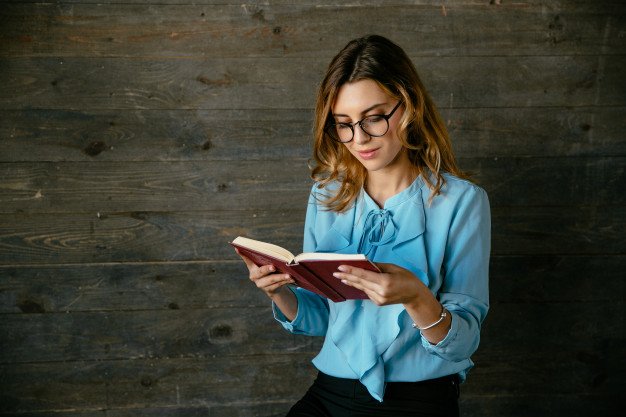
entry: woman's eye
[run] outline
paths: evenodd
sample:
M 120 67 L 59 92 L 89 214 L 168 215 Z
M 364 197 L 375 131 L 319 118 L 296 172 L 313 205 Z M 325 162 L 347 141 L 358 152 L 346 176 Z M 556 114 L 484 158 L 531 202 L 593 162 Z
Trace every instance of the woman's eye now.
M 370 116 L 365 119 L 364 122 L 370 124 L 377 123 L 383 120 L 383 117 L 379 115 L 373 115 L 375 116 Z
M 338 130 L 349 130 L 351 126 L 348 124 L 336 124 L 337 131 Z

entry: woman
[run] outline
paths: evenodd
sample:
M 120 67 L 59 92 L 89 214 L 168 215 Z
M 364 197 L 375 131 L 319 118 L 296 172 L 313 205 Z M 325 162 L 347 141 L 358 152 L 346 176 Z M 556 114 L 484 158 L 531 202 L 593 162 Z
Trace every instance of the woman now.
M 405 51 L 384 37 L 370 36 L 351 41 L 331 62 L 317 95 L 313 178 L 316 182 L 309 200 L 305 224 L 304 252 L 364 253 L 380 267 L 381 273 L 341 265 L 334 277 L 365 292 L 370 300 L 351 300 L 335 303 L 301 288 L 291 288 L 293 281 L 288 275 L 276 273 L 271 265 L 258 267 L 244 257 L 252 281 L 272 299 L 275 317 L 288 330 L 296 334 L 325 336 L 323 347 L 313 362 L 320 374 L 305 396 L 290 409 L 289 416 L 458 416 L 458 386 L 473 365 L 470 356 L 478 347 L 480 327 L 488 310 L 488 268 L 490 244 L 490 212 L 486 192 L 466 180 L 457 166 L 444 124 Z

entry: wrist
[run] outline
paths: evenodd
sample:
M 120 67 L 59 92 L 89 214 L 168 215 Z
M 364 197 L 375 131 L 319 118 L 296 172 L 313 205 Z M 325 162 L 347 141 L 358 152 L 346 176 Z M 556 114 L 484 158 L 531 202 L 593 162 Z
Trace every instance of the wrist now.
M 445 321 L 449 314 L 448 312 L 442 304 L 441 306 L 441 311 L 438 319 L 428 324 L 422 326 L 418 326 L 415 322 L 412 325 L 412 327 L 420 331 L 422 331 L 430 329 L 435 327 L 439 325 Z

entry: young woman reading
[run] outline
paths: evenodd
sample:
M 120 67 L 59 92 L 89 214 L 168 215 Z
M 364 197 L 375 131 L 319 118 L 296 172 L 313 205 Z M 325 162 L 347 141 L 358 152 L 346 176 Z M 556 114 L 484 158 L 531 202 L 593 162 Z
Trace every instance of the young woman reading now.
M 317 95 L 315 129 L 313 186 L 307 208 L 303 250 L 309 252 L 363 253 L 379 266 L 381 273 L 341 265 L 334 277 L 367 293 L 369 300 L 350 300 L 336 303 L 304 289 L 290 286 L 293 280 L 268 265 L 259 267 L 243 256 L 252 281 L 272 299 L 275 318 L 292 334 L 325 336 L 323 347 L 313 361 L 320 374 L 303 398 L 292 407 L 289 416 L 458 416 L 458 386 L 474 363 L 469 358 L 478 347 L 481 325 L 488 311 L 488 270 L 490 247 L 490 210 L 486 192 L 466 179 L 455 160 L 446 128 L 409 58 L 401 48 L 384 37 L 370 36 L 350 41 L 332 60 Z

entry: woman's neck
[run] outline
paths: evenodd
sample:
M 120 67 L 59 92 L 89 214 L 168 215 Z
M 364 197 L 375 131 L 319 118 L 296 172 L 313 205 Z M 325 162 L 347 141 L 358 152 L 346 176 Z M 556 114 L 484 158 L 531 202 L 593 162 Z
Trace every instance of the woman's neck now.
M 419 173 L 417 167 L 411 166 L 401 169 L 374 171 L 376 172 L 368 172 L 365 189 L 369 196 L 377 203 L 379 207 L 383 208 L 386 200 L 402 191 L 411 185 Z

